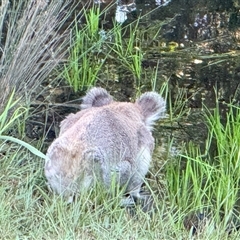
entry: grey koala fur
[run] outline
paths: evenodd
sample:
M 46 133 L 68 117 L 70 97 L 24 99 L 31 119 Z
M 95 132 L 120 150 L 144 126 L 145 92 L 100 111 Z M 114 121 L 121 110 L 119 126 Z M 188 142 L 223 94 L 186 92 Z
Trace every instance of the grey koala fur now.
M 126 185 L 126 193 L 130 193 L 131 196 L 138 198 L 140 189 L 145 176 L 148 171 L 154 146 L 154 139 L 151 132 L 154 122 L 158 119 L 165 116 L 166 102 L 160 95 L 154 92 L 147 92 L 143 94 L 137 99 L 135 103 L 125 102 L 115 102 L 105 89 L 95 87 L 90 90 L 83 99 L 81 110 L 75 114 L 70 114 L 61 123 L 59 137 L 53 141 L 48 150 L 46 155 L 45 174 L 49 184 L 53 191 L 66 197 L 71 201 L 73 196 L 88 188 L 93 185 L 94 181 L 100 181 L 108 188 L 111 183 L 111 176 L 114 171 L 117 181 L 121 186 Z

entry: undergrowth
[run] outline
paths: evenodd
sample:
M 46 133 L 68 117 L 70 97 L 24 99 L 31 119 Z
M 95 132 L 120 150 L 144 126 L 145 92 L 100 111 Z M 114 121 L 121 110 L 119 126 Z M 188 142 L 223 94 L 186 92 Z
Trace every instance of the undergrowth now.
M 47 187 L 43 171 L 44 167 L 44 156 L 32 150 L 35 155 L 28 151 L 30 146 L 10 138 L 2 138 L 0 144 L 0 174 L 1 178 L 0 193 L 0 231 L 2 239 L 194 239 L 240 239 L 240 233 L 235 229 L 239 227 L 239 184 L 240 180 L 239 147 L 240 138 L 239 134 L 240 108 L 230 104 L 228 112 L 223 122 L 218 105 L 213 112 L 205 109 L 205 117 L 209 130 L 204 152 L 197 146 L 192 143 L 186 144 L 179 155 L 166 159 L 163 175 L 164 179 L 163 183 L 154 183 L 157 188 L 153 188 L 151 184 L 152 179 L 146 182 L 146 188 L 151 194 L 154 201 L 151 211 L 143 211 L 142 206 L 138 205 L 131 209 L 121 207 L 120 203 L 122 196 L 121 191 L 115 191 L 117 187 L 113 185 L 111 193 L 99 185 L 78 197 L 72 204 L 68 204 L 60 197 L 51 193 Z M 18 118 L 29 110 L 23 106 L 17 107 L 19 100 L 14 100 L 13 95 L 17 99 L 27 93 L 26 99 L 32 93 L 27 91 L 36 89 L 69 52 L 67 47 L 71 40 L 58 32 L 64 22 L 64 18 L 59 20 L 56 13 L 64 9 L 62 5 L 53 0 L 49 6 L 30 5 L 31 1 L 22 1 L 20 5 L 9 5 L 10 1 L 2 1 L 1 11 L 1 31 L 6 18 L 9 22 L 9 27 L 1 54 L 1 86 L 2 94 L 0 100 L 1 105 L 0 126 L 0 138 L 12 129 L 18 129 L 23 132 Z M 89 28 L 79 29 L 76 22 L 69 62 L 65 67 L 64 74 L 76 92 L 84 86 L 94 85 L 106 56 L 113 59 L 135 75 L 136 87 L 141 87 L 140 77 L 143 73 L 141 63 L 143 54 L 136 25 L 130 26 L 131 38 L 126 41 L 122 37 L 122 26 L 115 24 L 113 31 L 101 36 L 97 30 L 99 12 L 98 8 L 86 13 Z M 175 104 L 179 108 L 172 108 L 173 103 L 169 102 L 170 120 L 172 121 L 176 114 L 184 114 L 184 105 Z M 94 58 L 98 54 L 103 56 L 98 65 L 91 65 Z M 152 77 L 151 87 L 155 90 L 157 78 L 156 70 Z M 9 6 L 13 7 L 14 11 L 8 11 Z M 88 80 L 82 83 L 80 77 Z M 166 81 L 166 89 L 161 93 L 168 92 Z M 159 194 L 162 188 L 165 194 Z M 179 98 L 185 97 L 183 92 Z M 50 35 L 52 40 L 48 41 Z
M 240 136 L 238 136 L 239 130 L 239 125 L 240 107 L 229 104 L 227 107 L 228 109 L 225 118 L 221 115 L 219 104 L 217 101 L 216 105 L 217 107 L 212 111 L 205 109 L 205 118 L 208 128 L 208 137 L 205 142 L 205 151 L 199 149 L 201 148 L 190 142 L 185 148 L 178 158 L 168 164 L 166 176 L 171 200 L 176 204 L 181 211 L 188 214 L 193 212 L 198 219 L 195 226 L 202 224 L 205 231 L 208 229 L 210 222 L 213 226 L 213 231 L 218 227 L 229 233 L 236 230 L 240 227 L 239 214 L 239 185 L 240 181 L 239 146 Z M 204 223 L 199 219 L 204 217 L 207 223 Z M 196 227 L 192 224 L 192 230 Z
M 204 152 L 197 146 L 192 143 L 187 143 L 179 155 L 173 157 L 170 153 L 164 168 L 167 171 L 159 172 L 163 177 L 163 182 L 153 182 L 153 179 L 146 179 L 145 190 L 150 193 L 153 200 L 152 207 L 146 208 L 142 204 L 131 207 L 121 207 L 122 192 L 113 184 L 110 191 L 99 184 L 93 188 L 77 197 L 72 204 L 67 204 L 65 200 L 49 191 L 43 171 L 44 167 L 44 159 L 38 157 L 27 151 L 26 146 L 17 145 L 10 141 L 2 141 L 0 145 L 1 163 L 0 175 L 1 179 L 0 193 L 2 194 L 0 208 L 1 235 L 3 239 L 85 239 L 190 239 L 194 238 L 201 239 L 239 239 L 240 233 L 236 230 L 239 226 L 239 162 L 239 140 L 237 136 L 239 125 L 240 107 L 228 105 L 229 109 L 225 120 L 221 119 L 218 106 L 214 111 L 205 109 L 205 118 L 209 128 L 209 133 Z M 18 123 L 13 121 L 11 127 Z

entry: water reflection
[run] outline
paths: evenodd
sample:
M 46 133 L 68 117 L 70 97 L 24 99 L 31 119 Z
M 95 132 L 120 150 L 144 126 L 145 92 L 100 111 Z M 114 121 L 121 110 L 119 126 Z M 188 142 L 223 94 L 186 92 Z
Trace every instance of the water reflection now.
M 121 3 L 117 5 L 115 16 L 115 18 L 118 23 L 123 23 L 126 19 L 127 21 L 127 14 L 131 12 L 136 10 L 136 6 L 135 2 L 132 2 L 128 4 L 121 4 Z M 119 0 L 118 3 L 120 2 Z
M 116 4 L 115 16 L 115 20 L 119 23 L 122 23 L 126 21 L 128 17 L 127 15 L 132 12 L 137 10 L 136 3 L 136 1 L 134 0 L 117 0 L 116 2 L 107 0 L 94 0 L 94 3 L 97 4 L 109 4 L 113 3 Z M 146 1 L 142 0 L 144 1 L 138 1 L 137 5 L 138 5 L 139 10 L 142 11 L 141 6 L 146 7 L 151 7 L 153 8 L 160 7 L 168 5 L 171 1 L 172 0 L 154 0 Z
M 165 6 L 171 2 L 171 0 L 155 0 L 155 4 L 158 6 Z

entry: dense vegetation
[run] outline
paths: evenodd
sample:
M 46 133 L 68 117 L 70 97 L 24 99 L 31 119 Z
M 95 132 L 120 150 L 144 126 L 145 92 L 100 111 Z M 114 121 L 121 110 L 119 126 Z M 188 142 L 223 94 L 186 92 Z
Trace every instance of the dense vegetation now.
M 239 194 L 240 172 L 239 154 L 240 136 L 239 122 L 240 110 L 239 105 L 224 102 L 227 111 L 223 117 L 220 106 L 224 103 L 218 101 L 216 92 L 215 109 L 202 108 L 200 121 L 204 121 L 208 130 L 203 143 L 189 142 L 174 147 L 174 138 L 165 139 L 165 146 L 159 151 L 158 140 L 152 167 L 143 189 L 150 194 L 149 202 L 127 208 L 120 207 L 120 203 L 122 195 L 121 190 L 113 184 L 110 193 L 100 184 L 83 195 L 79 196 L 73 204 L 68 205 L 64 200 L 50 192 L 46 185 L 46 180 L 43 173 L 44 159 L 43 148 L 48 129 L 44 131 L 42 138 L 31 142 L 26 136 L 26 123 L 33 113 L 30 107 L 33 100 L 48 88 L 59 84 L 70 85 L 74 92 L 84 91 L 91 86 L 97 84 L 107 88 L 111 83 L 103 80 L 102 76 L 109 77 L 109 67 L 118 65 L 132 77 L 131 86 L 135 95 L 147 89 L 156 90 L 168 99 L 168 118 L 159 124 L 167 127 L 190 114 L 191 110 L 186 103 L 187 98 L 184 92 L 172 97 L 168 77 L 159 83 L 159 62 L 152 68 L 143 68 L 144 56 L 151 54 L 146 51 L 142 38 L 146 40 L 146 33 L 138 20 L 125 27 L 114 22 L 112 29 L 99 33 L 99 21 L 101 13 L 98 8 L 83 9 L 77 14 L 73 10 L 77 7 L 67 2 L 63 4 L 57 0 L 47 4 L 42 1 L 29 1 L 14 2 L 2 1 L 0 20 L 1 56 L 0 137 L 0 159 L 1 165 L 0 174 L 1 178 L 0 231 L 2 239 L 192 239 L 239 239 Z M 173 43 L 158 47 L 156 51 L 163 51 L 163 57 L 192 60 L 205 57 L 188 54 Z M 223 56 L 218 54 L 216 62 L 229 57 L 228 53 Z M 65 24 L 71 15 L 75 16 L 66 28 Z M 86 24 L 77 24 L 83 16 Z M 162 21 L 157 27 L 162 27 Z

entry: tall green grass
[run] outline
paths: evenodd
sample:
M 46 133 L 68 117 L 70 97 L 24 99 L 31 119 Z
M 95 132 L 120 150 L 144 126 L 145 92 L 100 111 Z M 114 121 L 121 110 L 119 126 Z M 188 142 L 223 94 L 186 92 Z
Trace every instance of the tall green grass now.
M 240 176 L 239 151 L 240 137 L 239 135 L 240 107 L 229 104 L 227 107 L 228 110 L 224 119 L 218 102 L 217 107 L 212 111 L 206 109 L 205 117 L 208 128 L 208 137 L 205 143 L 205 152 L 201 151 L 199 146 L 197 146 L 192 143 L 187 144 L 183 153 L 175 160 L 168 165 L 166 176 L 168 184 L 168 188 L 171 200 L 175 202 L 180 210 L 187 213 L 193 211 L 197 214 L 204 213 L 209 216 L 211 221 L 217 226 L 221 226 L 222 229 L 227 229 L 239 227 L 239 190 Z
M 141 79 L 142 69 L 143 51 L 142 53 L 141 46 L 141 40 L 139 27 L 139 23 L 137 20 L 137 22 L 130 24 L 126 27 L 122 27 L 122 25 L 117 23 L 115 23 L 113 30 L 113 39 L 114 39 L 112 43 L 109 42 L 109 46 L 112 51 L 114 57 L 116 61 L 124 67 L 134 75 L 136 79 L 137 85 L 136 87 L 140 87 L 139 83 Z M 126 34 L 127 30 L 129 32 Z M 126 36 L 128 37 L 123 37 Z
M 100 6 L 96 6 L 87 11 L 88 10 L 84 10 L 84 14 L 86 21 L 86 25 L 81 27 L 77 21 L 75 21 L 75 26 L 72 35 L 69 58 L 68 63 L 64 67 L 63 76 L 67 81 L 73 89 L 75 91 L 81 90 L 85 87 L 93 86 L 97 80 L 98 74 L 101 68 L 104 63 L 105 57 L 101 54 L 102 50 L 103 39 L 99 33 L 100 10 Z
M 65 64 L 62 76 L 70 85 L 74 91 L 80 90 L 94 86 L 96 82 L 106 70 L 105 64 L 115 64 L 117 69 L 120 67 L 133 75 L 135 80 L 135 86 L 140 89 L 141 83 L 143 53 L 141 47 L 141 40 L 138 28 L 138 22 L 129 24 L 126 28 L 115 22 L 113 28 L 107 31 L 100 29 L 100 18 L 103 13 L 98 6 L 97 6 L 83 12 L 86 20 L 86 24 L 79 24 L 76 20 L 74 29 L 72 32 L 71 47 L 70 45 L 68 62 Z

